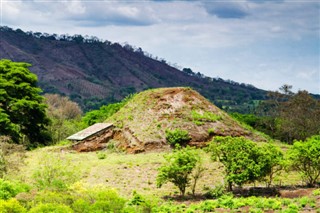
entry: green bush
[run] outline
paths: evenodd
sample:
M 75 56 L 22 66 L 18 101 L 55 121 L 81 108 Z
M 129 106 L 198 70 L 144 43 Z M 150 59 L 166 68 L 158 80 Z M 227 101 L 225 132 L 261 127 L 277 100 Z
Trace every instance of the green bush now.
M 212 199 L 213 198 L 218 198 L 225 194 L 226 193 L 225 191 L 225 187 L 222 183 L 221 185 L 217 185 L 217 186 L 211 189 L 205 193 L 205 197 Z
M 72 186 L 70 190 L 71 190 L 74 201 L 71 205 L 72 209 L 76 212 L 82 213 L 85 212 L 91 213 L 92 212 L 120 212 L 125 208 L 126 199 L 120 197 L 116 191 L 103 186 L 93 186 L 95 187 L 85 186 L 81 183 L 77 183 Z
M 229 137 L 231 136 L 223 137 L 218 136 L 213 139 L 208 148 L 209 152 L 211 152 L 213 160 L 218 160 L 224 165 L 226 173 L 225 179 L 228 184 L 228 190 L 232 191 L 232 185 L 235 184 L 241 186 L 246 183 L 255 182 L 253 181 L 259 180 L 265 177 L 271 173 L 273 168 L 278 164 L 278 161 L 273 161 L 272 154 L 274 153 L 267 152 L 270 145 L 267 148 L 266 146 L 258 147 L 257 144 L 243 137 Z
M 5 200 L 0 200 L 0 212 L 3 213 L 22 213 L 26 212 L 26 210 L 16 199 L 12 198 L 13 199 Z
M 157 186 L 160 187 L 164 184 L 168 182 L 172 182 L 176 186 L 178 187 L 182 196 L 185 194 L 186 187 L 190 185 L 190 180 L 191 180 L 190 176 L 200 160 L 200 156 L 195 149 L 188 147 L 181 149 L 177 149 L 172 153 L 164 156 L 166 163 L 159 168 L 159 172 L 157 178 Z
M 155 202 L 153 199 L 147 198 L 139 194 L 135 191 L 133 193 L 133 198 L 127 202 L 126 212 L 152 212 L 152 208 L 157 205 L 155 203 Z
M 52 191 L 44 190 L 37 193 L 32 202 L 34 204 L 48 203 L 57 204 L 63 204 L 68 206 L 72 204 L 77 198 L 68 191 Z
M 166 139 L 169 144 L 174 147 L 175 147 L 176 144 L 183 145 L 184 145 L 190 141 L 191 140 L 191 136 L 190 138 L 188 131 L 179 129 L 174 129 L 176 130 L 167 130 L 165 131 L 166 135 Z
M 292 168 L 293 168 L 298 171 L 309 186 L 311 186 L 315 185 L 318 180 L 320 176 L 320 135 L 318 135 L 307 139 L 306 141 L 296 141 L 293 145 L 291 149 L 289 151 L 289 159 L 291 160 L 292 164 Z
M 43 203 L 41 203 L 36 206 L 30 209 L 29 213 L 73 213 L 73 210 L 69 207 L 63 204 L 44 203 Z
M 97 152 L 97 155 L 98 159 L 102 159 L 101 160 L 106 158 L 106 156 L 107 156 L 105 152 Z
M 27 185 L 23 183 L 17 182 L 12 182 L 7 180 L 1 179 L 0 180 L 0 199 L 4 199 L 5 200 L 15 197 L 18 193 L 22 192 L 26 192 L 30 190 L 30 187 Z

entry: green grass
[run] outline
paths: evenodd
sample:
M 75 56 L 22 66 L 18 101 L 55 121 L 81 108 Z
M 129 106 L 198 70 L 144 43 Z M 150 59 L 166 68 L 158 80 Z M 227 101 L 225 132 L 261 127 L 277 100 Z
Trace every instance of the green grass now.
M 153 195 L 160 197 L 167 195 L 174 195 L 178 190 L 174 185 L 168 184 L 159 189 L 156 186 L 156 182 L 157 170 L 164 161 L 163 155 L 169 152 L 153 152 L 137 154 L 131 154 L 119 153 L 112 151 L 106 151 L 83 153 L 77 153 L 73 151 L 61 151 L 62 146 L 54 146 L 37 149 L 27 152 L 27 157 L 24 165 L 18 175 L 14 174 L 14 177 L 8 174 L 8 178 L 17 179 L 25 182 L 29 184 L 34 184 L 34 179 L 33 175 L 34 171 L 38 170 L 41 164 L 41 161 L 46 154 L 54 159 L 61 158 L 69 161 L 71 165 L 78 169 L 81 182 L 93 185 L 101 184 L 105 186 L 115 188 L 123 195 L 130 195 L 135 190 L 147 195 Z M 202 160 L 206 169 L 204 176 L 199 181 L 196 192 L 205 194 L 207 190 L 223 183 L 223 167 L 218 163 L 213 163 L 208 153 L 201 151 Z M 288 185 L 301 185 L 302 183 L 299 174 L 295 172 L 283 173 L 274 179 L 274 184 L 283 186 Z M 265 183 L 256 183 L 256 186 L 265 186 Z
M 19 180 L 24 182 L 32 188 L 37 188 L 33 175 L 35 171 L 39 170 L 43 162 L 44 157 L 52 158 L 52 162 L 56 159 L 64 159 L 77 175 L 78 179 L 74 183 L 70 182 L 68 192 L 71 188 L 85 186 L 88 188 L 94 188 L 98 194 L 99 189 L 113 189 L 118 192 L 120 196 L 124 198 L 128 201 L 135 192 L 144 197 L 144 198 L 135 197 L 135 202 L 145 198 L 156 200 L 157 204 L 153 204 L 152 212 L 173 212 L 182 211 L 195 212 L 212 211 L 216 208 L 235 211 L 240 211 L 249 206 L 250 212 L 255 212 L 273 210 L 276 212 L 297 212 L 304 208 L 311 208 L 316 211 L 319 206 L 314 198 L 319 195 L 319 190 L 315 190 L 310 197 L 292 199 L 272 198 L 255 197 L 243 198 L 236 198 L 227 196 L 214 200 L 186 200 L 174 200 L 170 201 L 163 199 L 167 196 L 172 199 L 179 194 L 179 190 L 172 184 L 167 184 L 160 188 L 156 188 L 156 182 L 157 170 L 164 161 L 163 155 L 169 152 L 152 152 L 133 155 L 133 154 L 118 153 L 113 151 L 105 151 L 85 153 L 78 153 L 71 151 L 64 150 L 65 146 L 54 146 L 37 149 L 27 152 L 27 157 L 18 176 L 8 174 L 7 178 L 14 180 Z M 200 179 L 197 186 L 196 193 L 202 195 L 220 185 L 223 184 L 223 167 L 218 163 L 213 163 L 210 159 L 209 154 L 200 150 L 203 162 L 203 166 L 206 168 L 204 176 Z M 294 172 L 284 173 L 275 179 L 275 184 L 288 185 L 294 185 L 301 184 L 300 175 Z M 256 186 L 265 186 L 264 182 L 258 183 L 257 181 Z M 41 189 L 36 193 L 41 197 Z M 191 193 L 190 188 L 187 188 L 187 194 Z M 193 197 L 188 195 L 189 199 Z M 247 185 L 243 187 L 253 186 Z

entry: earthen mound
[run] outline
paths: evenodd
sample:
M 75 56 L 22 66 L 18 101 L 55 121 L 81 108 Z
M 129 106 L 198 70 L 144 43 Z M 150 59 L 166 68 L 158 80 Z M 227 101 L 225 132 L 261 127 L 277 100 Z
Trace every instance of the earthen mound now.
M 172 130 L 179 129 L 188 131 L 190 138 L 189 145 L 200 146 L 204 146 L 216 136 L 242 136 L 255 141 L 264 141 L 264 138 L 244 127 L 238 122 L 233 119 L 226 113 L 217 107 L 195 91 L 189 88 L 164 88 L 148 90 L 135 95 L 123 108 L 106 121 L 115 125 L 117 130 L 114 139 L 118 141 L 121 147 L 129 152 L 135 153 L 155 149 L 164 149 L 169 147 L 166 138 L 166 130 Z

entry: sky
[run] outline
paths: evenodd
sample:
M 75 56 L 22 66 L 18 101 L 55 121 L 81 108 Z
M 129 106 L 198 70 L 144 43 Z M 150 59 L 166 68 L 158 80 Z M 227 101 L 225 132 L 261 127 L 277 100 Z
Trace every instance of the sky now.
M 193 0 L 185 1 L 163 0 L 88 0 L 84 1 L 78 0 L 0 0 L 1 25 L 25 31 L 41 32 L 72 35 L 77 34 L 96 36 L 101 39 L 123 44 L 127 43 L 136 47 L 140 47 L 145 51 L 165 60 L 182 68 L 190 68 L 195 72 L 199 72 L 210 77 L 219 77 L 225 80 L 229 79 L 241 83 L 251 84 L 258 88 L 275 91 L 284 84 L 293 85 L 293 91 L 306 90 L 315 94 L 320 94 L 320 1 L 312 0 L 220 0 Z

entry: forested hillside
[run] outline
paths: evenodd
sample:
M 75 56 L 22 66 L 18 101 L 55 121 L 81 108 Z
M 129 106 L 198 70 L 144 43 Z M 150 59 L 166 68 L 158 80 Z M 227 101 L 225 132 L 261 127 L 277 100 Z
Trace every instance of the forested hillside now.
M 35 32 L 25 32 L 19 29 L 15 30 L 7 27 L 0 27 L 1 36 L 0 43 L 0 58 L 6 58 L 15 61 L 22 61 L 34 65 L 29 69 L 38 76 L 40 87 L 47 93 L 57 93 L 69 96 L 73 100 L 79 103 L 85 111 L 97 108 L 103 104 L 119 101 L 129 94 L 134 93 L 150 88 L 181 86 L 189 86 L 196 90 L 220 107 L 230 111 L 247 112 L 254 106 L 257 100 L 262 100 L 266 98 L 266 91 L 258 89 L 251 85 L 241 84 L 228 80 L 207 77 L 198 72 L 197 73 L 188 68 L 178 69 L 169 65 L 165 60 L 151 55 L 140 48 L 133 47 L 127 44 L 122 45 L 108 41 L 102 41 L 95 37 L 76 35 L 72 36 L 66 35 L 50 35 L 45 33 Z

